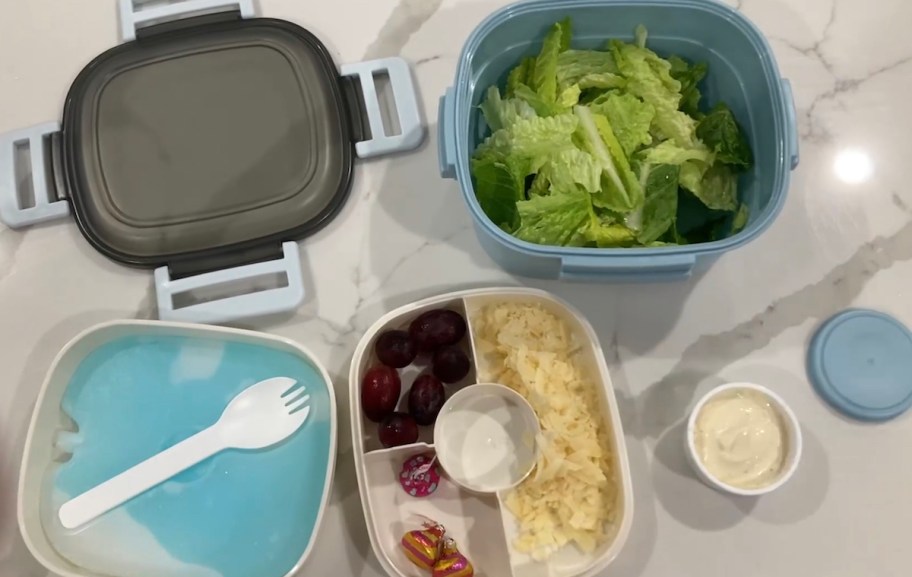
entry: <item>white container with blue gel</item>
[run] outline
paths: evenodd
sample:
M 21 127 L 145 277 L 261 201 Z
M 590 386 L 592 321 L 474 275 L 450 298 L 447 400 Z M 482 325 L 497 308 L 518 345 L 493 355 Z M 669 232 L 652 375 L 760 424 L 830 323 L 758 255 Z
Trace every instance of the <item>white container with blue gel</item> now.
M 93 327 L 75 338 L 57 357 L 42 388 L 29 428 L 20 480 L 18 510 L 20 529 L 31 552 L 50 572 L 67 577 L 285 577 L 301 568 L 312 548 L 328 500 L 335 461 L 336 425 L 334 392 L 328 374 L 310 353 L 292 341 L 258 333 L 226 328 L 151 321 L 121 321 Z M 260 450 L 226 450 L 197 464 L 73 531 L 63 527 L 56 513 L 63 503 L 215 423 L 232 397 L 257 382 L 275 377 L 289 377 L 306 386 L 311 414 L 301 428 L 279 444 Z

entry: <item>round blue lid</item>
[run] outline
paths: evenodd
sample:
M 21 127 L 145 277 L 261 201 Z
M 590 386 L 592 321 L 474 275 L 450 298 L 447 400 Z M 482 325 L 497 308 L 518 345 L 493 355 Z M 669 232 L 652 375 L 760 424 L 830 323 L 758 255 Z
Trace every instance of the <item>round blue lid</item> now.
M 822 325 L 812 340 L 808 355 L 808 372 L 810 380 L 819 394 L 838 411 L 856 419 L 871 421 L 884 421 L 900 415 L 912 406 L 912 331 L 891 316 L 871 310 L 851 309 L 837 314 Z

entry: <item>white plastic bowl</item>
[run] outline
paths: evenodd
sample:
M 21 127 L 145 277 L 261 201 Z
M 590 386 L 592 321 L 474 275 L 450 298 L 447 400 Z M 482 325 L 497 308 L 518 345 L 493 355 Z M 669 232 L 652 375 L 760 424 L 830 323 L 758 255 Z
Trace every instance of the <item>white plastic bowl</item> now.
M 541 430 L 539 421 L 532 407 L 525 398 L 506 386 L 486 383 L 470 385 L 451 396 L 442 407 L 434 428 L 434 437 L 437 457 L 448 478 L 467 490 L 479 493 L 496 493 L 514 488 L 527 478 L 535 467 L 538 453 L 536 439 Z
M 780 488 L 792 477 L 800 462 L 802 451 L 802 437 L 800 425 L 794 413 L 780 396 L 767 388 L 756 384 L 740 382 L 722 385 L 715 388 L 702 397 L 691 412 L 687 425 L 685 439 L 685 448 L 688 460 L 699 479 L 709 486 L 720 491 L 740 496 L 757 496 L 770 493 Z M 763 487 L 750 489 L 740 488 L 721 481 L 709 471 L 700 458 L 695 444 L 696 422 L 704 406 L 710 401 L 725 392 L 744 389 L 756 391 L 765 396 L 778 412 L 786 429 L 788 447 L 782 470 L 776 479 Z

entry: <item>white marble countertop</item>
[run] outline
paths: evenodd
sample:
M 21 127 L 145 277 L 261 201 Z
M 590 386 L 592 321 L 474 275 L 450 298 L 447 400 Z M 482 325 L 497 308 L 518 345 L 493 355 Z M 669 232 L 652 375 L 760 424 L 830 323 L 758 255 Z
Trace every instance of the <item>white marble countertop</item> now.
M 801 157 L 783 214 L 757 241 L 720 259 L 706 274 L 683 283 L 654 286 L 567 285 L 508 277 L 481 251 L 455 181 L 438 178 L 435 140 L 437 99 L 453 79 L 458 52 L 473 27 L 505 0 L 334 0 L 330 2 L 260 0 L 260 14 L 298 22 L 319 35 L 340 63 L 398 54 L 413 61 L 430 130 L 427 143 L 417 154 L 359 164 L 352 196 L 339 219 L 302 245 L 311 295 L 295 316 L 256 327 L 297 340 L 316 352 L 334 375 L 340 402 L 340 451 L 331 507 L 305 574 L 377 577 L 383 575 L 369 548 L 356 485 L 348 432 L 346 383 L 349 360 L 361 332 L 383 312 L 420 297 L 467 286 L 521 283 L 549 289 L 583 309 L 601 335 L 620 400 L 635 489 L 636 513 L 631 539 L 606 576 L 906 576 L 912 568 L 909 542 L 912 414 L 881 425 L 863 425 L 838 417 L 816 397 L 803 371 L 806 344 L 815 327 L 828 316 L 849 306 L 870 306 L 912 323 L 912 191 L 909 187 L 912 76 L 911 3 L 894 0 L 744 0 L 738 5 L 770 38 L 783 75 L 793 81 L 800 121 Z M 0 576 L 45 576 L 24 547 L 15 522 L 15 484 L 27 424 L 37 391 L 55 353 L 79 331 L 106 319 L 154 317 L 150 273 L 114 264 L 91 248 L 72 222 L 19 231 L 0 230 Z M 702 486 L 688 471 L 681 448 L 681 421 L 702 391 L 729 380 L 750 380 L 771 386 L 791 403 L 804 427 L 805 456 L 797 476 L 782 491 L 756 501 L 736 501 Z M 67 88 L 86 62 L 118 41 L 115 2 L 6 1 L 0 26 L 0 132 L 58 118 Z M 846 151 L 870 161 L 870 175 L 843 174 L 833 168 Z

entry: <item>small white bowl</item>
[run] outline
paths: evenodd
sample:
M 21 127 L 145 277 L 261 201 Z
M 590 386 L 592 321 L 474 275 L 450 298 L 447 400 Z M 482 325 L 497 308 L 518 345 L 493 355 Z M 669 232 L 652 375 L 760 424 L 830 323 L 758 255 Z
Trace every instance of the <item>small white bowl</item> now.
M 538 418 L 527 400 L 510 388 L 497 384 L 475 384 L 458 391 L 444 404 L 437 418 L 434 429 L 435 450 L 441 466 L 450 480 L 469 491 L 477 493 L 495 493 L 518 486 L 533 470 L 538 457 L 536 438 L 541 430 Z
M 685 438 L 686 454 L 690 463 L 699 479 L 714 489 L 740 496 L 757 496 L 773 492 L 785 484 L 793 475 L 799 463 L 802 452 L 802 437 L 800 425 L 794 413 L 780 396 L 765 387 L 750 383 L 730 383 L 715 388 L 702 397 L 692 411 L 688 420 Z M 704 406 L 719 395 L 728 391 L 745 389 L 758 392 L 767 398 L 780 415 L 787 437 L 787 452 L 780 475 L 770 483 L 762 487 L 749 489 L 733 486 L 718 479 L 707 469 L 699 455 L 696 447 L 695 438 L 697 420 Z

